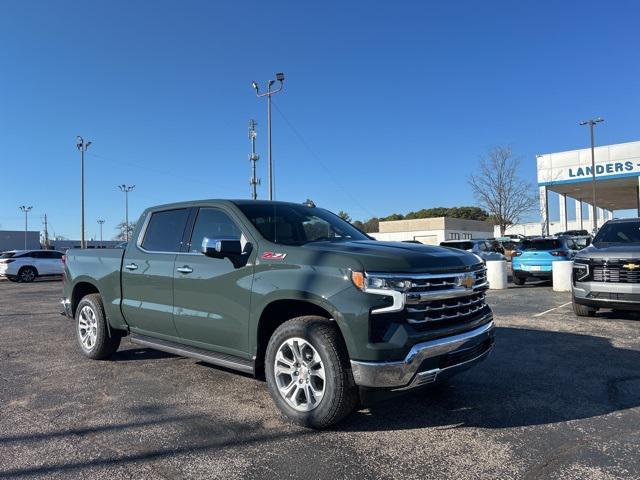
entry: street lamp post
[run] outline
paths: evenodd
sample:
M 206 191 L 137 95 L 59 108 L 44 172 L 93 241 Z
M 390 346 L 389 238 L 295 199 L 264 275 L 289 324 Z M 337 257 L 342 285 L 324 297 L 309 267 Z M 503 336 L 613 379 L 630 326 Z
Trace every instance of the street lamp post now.
M 27 242 L 28 222 L 28 214 L 31 210 L 33 206 L 27 206 L 23 205 L 18 208 L 25 214 L 25 225 L 24 244 L 24 248 L 26 251 L 27 247 Z
M 86 248 L 85 237 L 85 227 L 84 196 L 84 155 L 86 151 L 92 142 L 85 142 L 82 136 L 77 136 L 77 147 L 81 154 L 81 248 Z
M 593 234 L 595 235 L 597 228 L 597 216 L 596 193 L 596 178 L 595 155 L 594 127 L 596 124 L 605 121 L 600 117 L 588 120 L 579 122 L 579 126 L 589 125 L 590 129 L 591 150 L 592 168 L 592 200 L 593 204 L 592 211 L 592 224 Z
M 276 80 L 269 80 L 267 86 L 267 92 L 260 94 L 258 84 L 254 81 L 252 82 L 252 86 L 255 90 L 258 97 L 267 97 L 267 126 L 268 158 L 268 180 L 269 200 L 273 200 L 273 172 L 272 149 L 271 120 L 271 97 L 283 89 L 284 74 L 280 72 L 276 74 Z M 272 87 L 277 80 L 279 82 L 279 86 L 276 90 L 272 90 Z
M 128 186 L 124 184 L 117 186 L 121 191 L 125 193 L 125 236 L 127 243 L 129 240 L 129 232 L 128 211 L 128 193 L 134 189 L 135 185 Z
M 97 222 L 100 226 L 100 248 L 104 247 L 103 246 L 103 225 L 105 222 L 105 220 L 103 219 L 98 219 Z

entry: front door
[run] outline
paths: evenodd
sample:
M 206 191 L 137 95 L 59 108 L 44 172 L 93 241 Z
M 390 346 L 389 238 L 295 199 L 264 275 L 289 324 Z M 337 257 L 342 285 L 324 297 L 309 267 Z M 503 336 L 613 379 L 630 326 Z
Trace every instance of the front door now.
M 122 267 L 122 312 L 133 332 L 171 340 L 174 340 L 177 335 L 173 320 L 173 279 L 175 258 L 182 245 L 182 239 L 189 214 L 188 208 L 148 212 L 139 240 L 133 238 L 127 248 Z
M 247 357 L 248 347 L 248 328 L 255 247 L 246 265 L 234 266 L 230 260 L 207 257 L 200 252 L 203 238 L 247 238 L 229 213 L 219 208 L 203 207 L 198 210 L 192 233 L 184 252 L 176 256 L 174 275 L 174 321 L 179 335 L 185 342 L 195 346 L 243 357 Z

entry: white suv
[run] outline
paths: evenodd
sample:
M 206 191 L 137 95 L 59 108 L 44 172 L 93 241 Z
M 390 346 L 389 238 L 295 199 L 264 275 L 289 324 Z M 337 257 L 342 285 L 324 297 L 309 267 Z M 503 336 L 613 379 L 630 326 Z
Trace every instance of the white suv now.
M 6 276 L 10 281 L 30 282 L 34 281 L 37 277 L 52 276 L 58 276 L 62 275 L 64 270 L 63 253 L 61 252 L 49 250 L 15 250 L 4 252 L 0 255 L 0 276 Z

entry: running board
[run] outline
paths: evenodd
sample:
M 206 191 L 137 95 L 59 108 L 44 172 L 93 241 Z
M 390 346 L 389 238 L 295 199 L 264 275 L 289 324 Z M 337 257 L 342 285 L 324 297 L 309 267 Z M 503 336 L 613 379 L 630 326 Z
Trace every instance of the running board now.
M 131 334 L 129 338 L 131 342 L 146 347 L 166 352 L 180 356 L 192 358 L 211 364 L 251 374 L 254 374 L 254 366 L 252 361 L 243 359 L 235 356 L 211 351 L 172 342 L 138 334 Z

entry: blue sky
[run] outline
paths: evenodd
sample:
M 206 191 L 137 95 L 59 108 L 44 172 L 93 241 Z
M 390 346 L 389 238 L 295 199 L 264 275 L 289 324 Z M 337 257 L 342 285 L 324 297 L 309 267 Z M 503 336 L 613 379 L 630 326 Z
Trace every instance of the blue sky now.
M 475 204 L 465 179 L 476 167 L 479 155 L 492 145 L 510 144 L 522 158 L 522 176 L 535 183 L 535 154 L 584 147 L 589 133 L 576 122 L 597 114 L 607 119 L 597 130 L 598 144 L 639 140 L 640 84 L 640 6 L 634 1 L 606 2 L 326 2 L 91 1 L 0 1 L 0 162 L 3 182 L 0 192 L 0 229 L 22 229 L 23 219 L 17 205 L 33 204 L 32 227 L 47 213 L 53 232 L 72 238 L 79 237 L 79 156 L 74 139 L 79 133 L 92 142 L 86 161 L 86 217 L 88 237 L 98 234 L 97 218 L 106 218 L 105 238 L 124 217 L 124 199 L 116 184 L 136 184 L 129 201 L 131 218 L 152 204 L 199 198 L 245 198 L 249 196 L 248 118 L 258 120 L 261 186 L 259 197 L 266 197 L 266 103 L 257 99 L 249 85 L 254 78 L 262 85 L 278 70 L 286 73 L 285 92 L 276 96 L 273 122 L 276 199 L 298 201 L 308 198 L 331 210 L 345 210 L 358 219 L 430 207 Z

